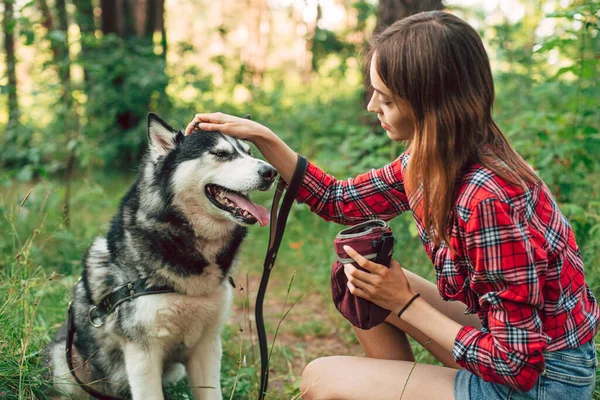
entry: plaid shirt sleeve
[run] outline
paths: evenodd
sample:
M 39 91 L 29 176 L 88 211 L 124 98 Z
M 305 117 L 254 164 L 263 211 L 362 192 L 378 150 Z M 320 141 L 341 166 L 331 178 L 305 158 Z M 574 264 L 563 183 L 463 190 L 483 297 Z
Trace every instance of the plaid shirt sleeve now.
M 331 175 L 327 174 L 310 162 L 303 181 L 296 198 L 299 202 L 307 204 L 311 210 L 325 220 L 347 225 L 351 225 L 373 219 L 389 220 L 410 208 L 405 190 L 402 172 L 404 167 L 405 153 L 391 163 L 379 169 L 374 169 L 368 172 L 346 180 L 337 180 Z
M 548 260 L 539 238 L 528 226 L 524 211 L 516 210 L 508 204 L 495 198 L 489 198 L 479 202 L 464 227 L 465 253 L 471 262 L 473 271 L 469 287 L 478 294 L 481 308 L 488 318 L 488 326 L 482 331 L 470 326 L 462 327 L 454 341 L 453 355 L 459 365 L 488 381 L 504 384 L 521 391 L 529 391 L 546 365 L 542 353 L 546 348 L 550 338 L 542 332 L 542 322 L 538 313 L 543 304 L 541 289 L 543 285 Z

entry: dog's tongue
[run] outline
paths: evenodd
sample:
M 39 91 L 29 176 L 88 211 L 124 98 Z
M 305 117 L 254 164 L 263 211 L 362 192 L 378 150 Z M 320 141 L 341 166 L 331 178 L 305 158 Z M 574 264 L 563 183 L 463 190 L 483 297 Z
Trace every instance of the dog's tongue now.
M 227 192 L 225 195 L 228 199 L 235 203 L 237 206 L 246 210 L 255 217 L 261 226 L 263 227 L 269 224 L 270 218 L 269 213 L 266 208 L 253 203 L 247 199 L 243 197 L 231 192 Z

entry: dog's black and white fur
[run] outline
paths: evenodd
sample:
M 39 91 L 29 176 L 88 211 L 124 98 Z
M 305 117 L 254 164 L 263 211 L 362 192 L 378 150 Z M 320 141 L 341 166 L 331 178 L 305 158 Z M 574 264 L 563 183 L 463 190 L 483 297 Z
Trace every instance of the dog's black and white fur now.
M 195 132 L 188 137 L 170 127 L 156 115 L 148 114 L 149 151 L 142 164 L 137 180 L 122 200 L 119 211 L 113 218 L 107 238 L 96 238 L 84 257 L 82 277 L 73 290 L 74 324 L 76 328 L 74 346 L 77 376 L 96 390 L 110 395 L 138 399 L 162 399 L 162 384 L 187 377 L 196 399 L 221 399 L 220 370 L 222 352 L 220 334 L 231 300 L 232 287 L 228 281 L 240 245 L 246 234 L 246 225 L 259 221 L 263 225 L 268 222 L 265 209 L 249 202 L 246 192 L 270 188 L 277 172 L 268 164 L 251 156 L 248 144 L 216 132 Z M 137 279 L 146 279 L 151 286 L 169 286 L 175 293 L 152 294 L 124 302 L 105 318 L 103 326 L 96 328 L 89 321 L 88 310 L 116 288 Z M 65 358 L 66 326 L 63 326 L 47 349 L 47 360 L 57 392 L 76 398 L 87 396 L 71 377 Z

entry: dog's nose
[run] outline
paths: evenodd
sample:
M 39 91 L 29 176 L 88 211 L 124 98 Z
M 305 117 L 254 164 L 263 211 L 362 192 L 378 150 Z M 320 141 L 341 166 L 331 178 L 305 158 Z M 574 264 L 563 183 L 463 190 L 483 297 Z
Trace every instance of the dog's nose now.
M 274 180 L 277 174 L 277 173 L 276 169 L 269 165 L 264 165 L 260 167 L 258 171 L 259 175 L 265 179 L 270 181 Z

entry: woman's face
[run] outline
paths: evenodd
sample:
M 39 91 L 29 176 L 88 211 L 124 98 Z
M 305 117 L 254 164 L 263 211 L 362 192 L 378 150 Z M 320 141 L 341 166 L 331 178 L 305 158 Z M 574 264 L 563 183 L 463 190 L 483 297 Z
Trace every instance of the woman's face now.
M 376 67 L 376 62 L 377 54 L 374 54 L 370 66 L 370 76 L 371 84 L 374 90 L 371 98 L 367 106 L 367 110 L 377 114 L 382 126 L 386 131 L 389 138 L 394 141 L 404 141 L 412 138 L 414 131 L 414 119 L 411 112 L 410 107 L 406 101 L 396 98 L 395 100 L 390 90 L 383 82 L 377 72 Z

